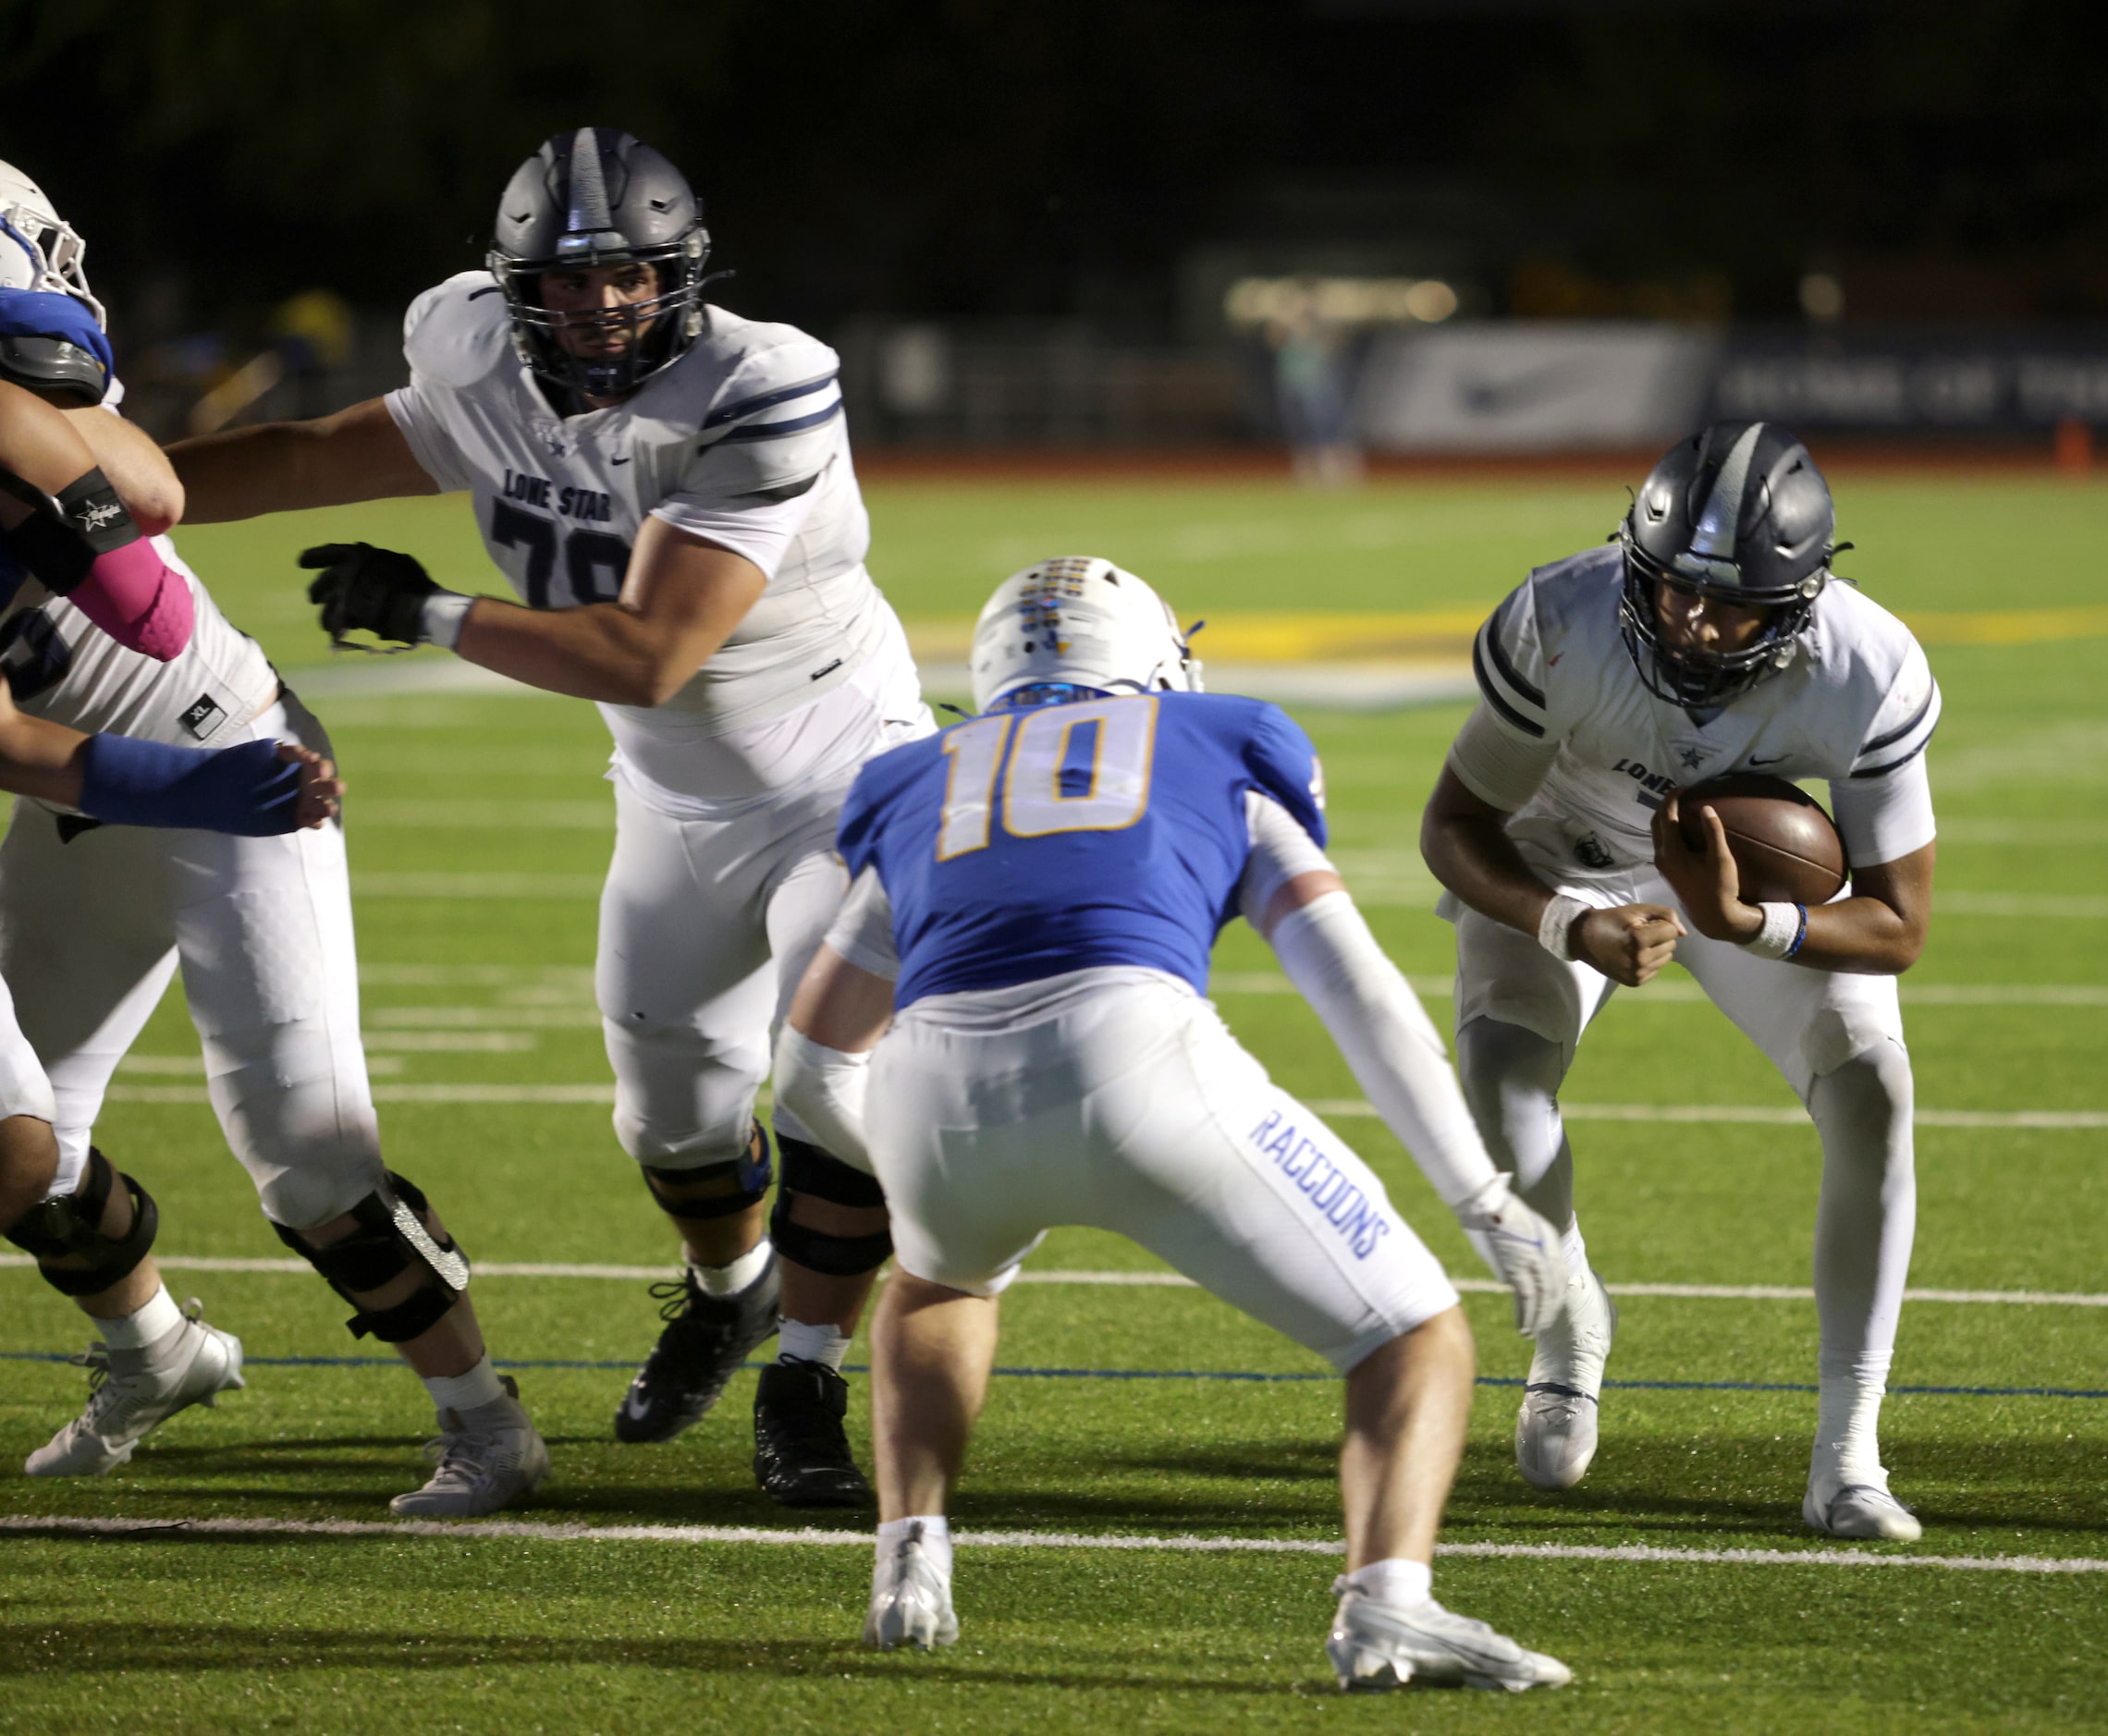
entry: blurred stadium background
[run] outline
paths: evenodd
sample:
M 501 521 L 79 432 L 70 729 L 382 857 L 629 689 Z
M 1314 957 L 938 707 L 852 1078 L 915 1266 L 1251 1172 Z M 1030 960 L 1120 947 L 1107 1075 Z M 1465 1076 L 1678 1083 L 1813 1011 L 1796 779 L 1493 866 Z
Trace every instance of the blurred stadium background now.
M 815 0 L 792 37 L 761 0 L 636 0 L 592 25 L 549 0 L 33 0 L 0 9 L 0 144 L 36 171 L 88 236 L 139 416 L 162 434 L 331 408 L 394 383 L 400 308 L 419 287 L 479 263 L 496 187 L 539 138 L 585 118 L 628 126 L 682 163 L 707 201 L 727 306 L 805 325 L 841 349 L 859 451 L 867 459 L 1166 452 L 1192 461 L 1272 460 L 1293 446 L 1305 479 L 1336 484 L 1428 455 L 1648 453 L 1707 412 L 1782 418 L 1831 452 L 1850 442 L 1972 447 L 2082 465 L 2108 406 L 2108 139 L 2098 125 L 2103 76 L 2090 9 L 2041 0 L 1784 0 L 1759 10 L 1696 0 L 1074 0 L 1058 7 L 946 0 Z

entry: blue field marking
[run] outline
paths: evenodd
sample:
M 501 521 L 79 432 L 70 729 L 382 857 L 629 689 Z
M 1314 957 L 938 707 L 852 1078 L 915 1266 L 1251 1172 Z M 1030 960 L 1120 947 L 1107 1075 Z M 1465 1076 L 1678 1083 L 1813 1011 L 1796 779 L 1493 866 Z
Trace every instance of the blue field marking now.
M 1073 1367 L 998 1366 L 993 1374 L 1014 1378 L 1125 1381 L 1184 1381 L 1289 1384 L 1334 1382 L 1341 1376 L 1325 1371 L 1273 1372 L 1219 1370 L 1106 1369 Z M 1887 1388 L 1888 1396 L 2022 1397 L 2108 1400 L 2108 1389 L 2026 1387 L 1904 1385 Z M 1609 1390 L 1720 1392 L 1813 1393 L 1820 1389 L 1812 1383 L 1609 1379 L 1603 1385 Z M 404 1367 L 399 1359 L 366 1356 L 246 1356 L 244 1367 Z M 494 1359 L 494 1366 L 509 1369 L 634 1371 L 634 1361 L 558 1359 Z M 75 1360 L 68 1352 L 0 1351 L 0 1360 L 65 1363 Z M 1518 1388 L 1527 1384 L 1524 1377 L 1480 1376 L 1476 1383 L 1479 1387 Z M 869 1374 L 869 1364 L 844 1364 L 844 1373 Z M 749 1361 L 744 1367 L 756 1371 L 769 1364 Z

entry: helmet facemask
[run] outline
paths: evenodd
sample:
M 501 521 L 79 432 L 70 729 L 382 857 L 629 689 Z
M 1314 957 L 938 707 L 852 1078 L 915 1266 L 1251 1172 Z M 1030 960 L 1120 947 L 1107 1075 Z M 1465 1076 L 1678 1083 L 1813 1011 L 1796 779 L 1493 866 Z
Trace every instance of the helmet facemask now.
M 69 294 L 91 310 L 98 324 L 107 327 L 106 311 L 89 287 L 84 270 L 85 241 L 56 212 L 40 188 L 10 165 L 0 162 L 0 287 Z
M 679 358 L 703 331 L 704 320 L 701 295 L 708 240 L 699 226 L 692 235 L 668 246 L 561 259 L 513 261 L 492 255 L 489 264 L 504 293 L 511 317 L 515 351 L 533 373 L 582 397 L 622 397 Z M 543 274 L 613 268 L 634 263 L 652 270 L 658 281 L 656 293 L 639 301 L 594 310 L 564 311 L 549 308 L 543 300 Z M 562 333 L 628 330 L 631 338 L 627 347 L 597 354 L 577 354 L 564 347 Z
M 1634 541 L 1628 526 L 1620 531 L 1625 573 L 1619 611 L 1621 634 L 1645 684 L 1659 697 L 1687 709 L 1723 705 L 1792 664 L 1799 654 L 1798 639 L 1811 622 L 1816 599 L 1829 577 L 1827 567 L 1803 578 L 1783 599 L 1754 593 L 1735 582 L 1700 577 L 1654 562 Z M 1768 607 L 1771 615 L 1749 643 L 1734 650 L 1715 651 L 1674 645 L 1661 630 L 1655 593 L 1659 583 L 1685 594 L 1715 599 L 1737 607 Z
M 1619 618 L 1623 639 L 1646 686 L 1660 698 L 1690 709 L 1723 705 L 1797 660 L 1835 550 L 1833 508 L 1826 483 L 1804 447 L 1783 429 L 1760 422 L 1720 422 L 1672 448 L 1644 482 L 1617 533 L 1624 568 Z M 1661 588 L 1767 615 L 1748 642 L 1724 649 L 1678 643 L 1663 629 L 1657 604 Z

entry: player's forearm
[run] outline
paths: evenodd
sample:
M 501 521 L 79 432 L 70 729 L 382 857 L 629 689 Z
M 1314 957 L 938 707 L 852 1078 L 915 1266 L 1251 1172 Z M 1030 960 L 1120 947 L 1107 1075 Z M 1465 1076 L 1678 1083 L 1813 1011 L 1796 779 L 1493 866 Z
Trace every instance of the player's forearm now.
M 165 450 L 186 496 L 185 518 L 191 523 L 238 520 L 275 512 L 436 493 L 438 487 L 417 462 L 382 398 L 375 398 L 314 421 L 269 423 L 178 441 Z
M 464 658 L 534 688 L 602 703 L 647 707 L 661 703 L 686 684 L 722 642 L 695 643 L 672 639 L 622 604 L 611 603 L 558 611 L 535 610 L 484 596 L 469 609 L 454 649 Z
M 9 708 L 6 716 L 0 718 L 0 789 L 59 805 L 79 806 L 88 738 L 76 730 Z
M 138 425 L 98 407 L 64 412 L 117 492 L 141 533 L 150 537 L 166 532 L 183 519 L 186 505 L 182 485 L 165 454 Z
M 1431 806 L 1423 821 L 1420 842 L 1423 857 L 1437 879 L 1465 904 L 1498 922 L 1535 936 L 1553 892 L 1526 865 L 1497 818 L 1438 812 Z
M 1808 910 L 1808 935 L 1792 962 L 1818 970 L 1865 974 L 1900 974 L 1916 962 L 1926 938 L 1923 925 L 1912 923 L 1881 899 L 1870 897 L 1855 897 Z
M 1342 889 L 1301 905 L 1276 925 L 1268 939 L 1290 979 L 1318 1015 L 1379 1116 L 1412 1155 L 1443 1202 L 1454 1209 L 1481 1192 L 1496 1175 L 1432 1023 L 1392 961 L 1384 954 L 1347 894 Z

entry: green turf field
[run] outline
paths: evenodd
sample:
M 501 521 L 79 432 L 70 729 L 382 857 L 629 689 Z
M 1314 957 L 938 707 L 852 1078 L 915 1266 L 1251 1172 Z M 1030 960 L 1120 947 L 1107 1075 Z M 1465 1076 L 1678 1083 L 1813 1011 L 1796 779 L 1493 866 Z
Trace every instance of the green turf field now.
M 115 1539 L 32 1529 L 6 1539 L 0 1729 L 376 1730 L 2041 1730 L 2108 1724 L 2108 1351 L 2102 1039 L 2108 1033 L 2108 642 L 2065 625 L 2039 643 L 1937 645 L 1947 716 L 1933 755 L 1947 901 L 1906 992 L 1921 1112 L 1917 1286 L 1979 1296 L 1907 1307 L 1883 1438 L 1896 1489 L 1927 1522 L 1915 1550 L 1832 1544 L 1799 1527 L 1815 1365 L 1808 1253 L 1820 1157 L 1787 1089 L 1676 974 L 1609 1008 L 1567 1085 L 1591 1253 L 1612 1285 L 1780 1289 L 1784 1296 L 1626 1294 L 1596 1468 L 1568 1497 L 1533 1495 L 1510 1462 L 1514 1387 L 1527 1362 L 1498 1296 L 1467 1295 L 1488 1381 L 1448 1526 L 1439 1594 L 1572 1663 L 1578 1681 L 1559 1694 L 1345 1699 L 1320 1652 L 1334 1559 L 1318 1552 L 962 1547 L 959 1647 L 933 1657 L 876 1657 L 854 1645 L 870 1567 L 866 1546 L 533 1537 L 190 1534 L 182 1520 L 385 1521 L 386 1497 L 419 1481 L 430 1413 L 414 1381 L 344 1335 L 340 1304 L 309 1276 L 180 1269 L 178 1259 L 282 1257 L 211 1119 L 179 997 L 158 1013 L 102 1123 L 101 1141 L 159 1195 L 171 1285 L 246 1339 L 250 1390 L 179 1418 L 102 1484 L 7 1481 L 0 1514 L 119 1518 L 169 1528 Z M 478 1263 L 639 1265 L 668 1259 L 671 1243 L 612 1138 L 590 975 L 596 881 L 609 849 L 605 736 L 589 706 L 558 698 L 317 696 L 345 766 L 371 1048 L 390 1160 L 431 1190 Z M 1311 1359 L 1190 1289 L 1075 1282 L 1021 1284 L 1007 1302 L 1003 1365 L 956 1510 L 976 1532 L 1318 1543 L 1335 1537 L 1336 1390 Z M 1334 499 L 1242 481 L 1212 486 L 873 485 L 876 572 L 910 619 L 969 616 L 1005 571 L 1048 552 L 1103 551 L 1148 576 L 1183 612 L 1483 608 L 1537 562 L 1599 540 L 1624 505 L 1616 486 L 1396 483 Z M 487 1274 L 476 1292 L 495 1351 L 517 1370 L 557 1461 L 533 1521 L 595 1526 L 787 1526 L 751 1485 L 746 1383 L 677 1444 L 618 1449 L 610 1412 L 658 1326 L 640 1280 Z M 1838 483 L 1848 572 L 1905 613 L 2093 607 L 2107 601 L 2108 489 L 2020 481 L 1852 479 Z M 1418 810 L 1461 706 L 1388 714 L 1303 713 L 1327 758 L 1339 859 L 1396 959 L 1438 996 L 1451 946 L 1414 847 Z M 495 589 L 458 499 L 185 532 L 183 549 L 295 682 L 325 659 L 290 568 L 294 550 L 347 532 L 418 550 L 445 581 Z M 80 1319 L 25 1270 L 5 1269 L 0 1476 L 80 1405 L 83 1376 L 43 1356 L 83 1343 Z M 1239 928 L 1222 942 L 1218 995 L 1232 1025 L 1291 1090 L 1352 1110 L 1351 1076 L 1255 938 Z M 1454 1273 L 1479 1276 L 1464 1241 L 1379 1122 L 1339 1119 Z M 1060 1232 L 1033 1264 L 1037 1272 L 1145 1272 L 1153 1263 L 1110 1236 Z M 1840 1557 L 2066 1562 L 2089 1571 L 1832 1564 Z M 1497 1556 L 1495 1546 L 1684 1550 L 1680 1559 Z M 1800 1551 L 1800 1562 L 1702 1559 L 1716 1550 Z

